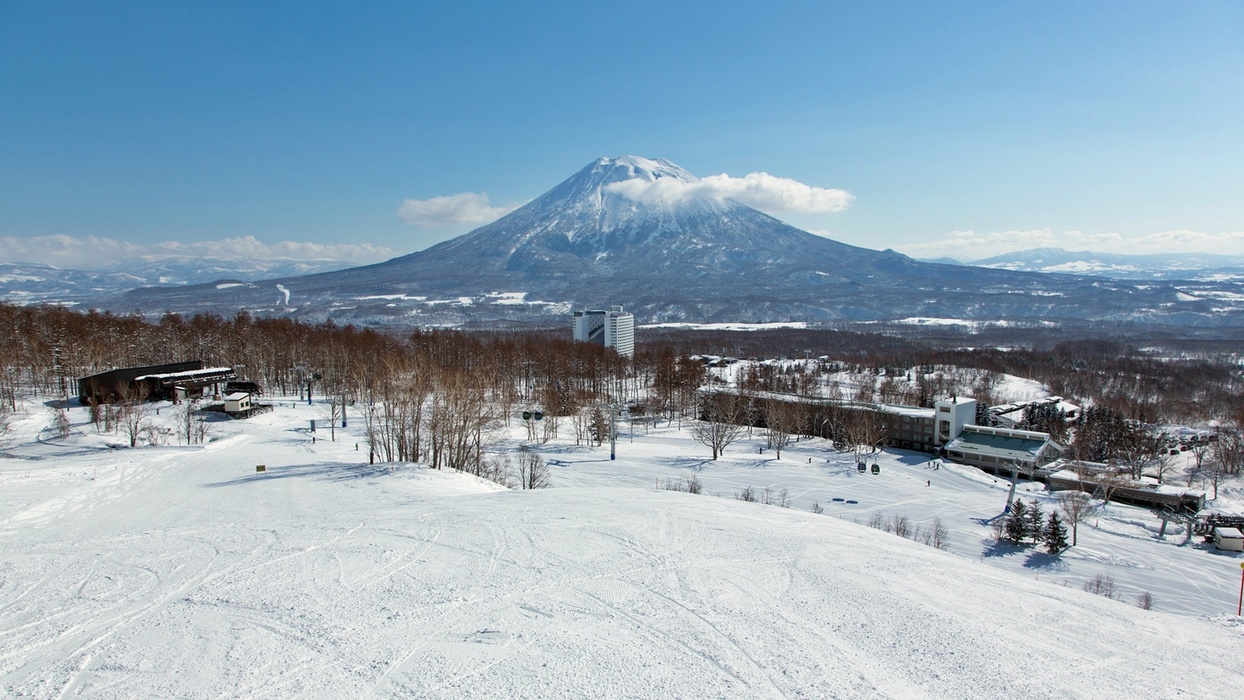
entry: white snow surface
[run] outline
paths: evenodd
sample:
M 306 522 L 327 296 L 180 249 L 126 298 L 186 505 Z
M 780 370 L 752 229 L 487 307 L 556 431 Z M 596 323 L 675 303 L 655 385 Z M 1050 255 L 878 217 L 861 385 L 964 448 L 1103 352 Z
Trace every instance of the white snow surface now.
M 511 492 L 472 476 L 406 464 L 368 466 L 358 418 L 332 440 L 322 426 L 314 444 L 306 426 L 324 410 L 286 401 L 278 410 L 243 421 L 218 421 L 207 447 L 115 447 L 118 437 L 94 433 L 82 408 L 70 409 L 76 433 L 65 440 L 51 435 L 51 411 L 32 403 L 16 418 L 0 463 L 0 692 L 12 697 L 777 697 L 964 698 L 1239 697 L 1244 620 L 1227 614 L 1242 558 L 1154 540 L 1143 511 L 1113 505 L 1099 528 L 1080 526 L 1080 546 L 1058 558 L 986 542 L 984 523 L 1000 509 L 1007 486 L 976 470 L 951 465 L 935 472 L 915 453 L 882 454 L 882 475 L 864 475 L 818 440 L 797 443 L 777 460 L 753 439 L 735 444 L 717 463 L 675 426 L 622 436 L 615 462 L 605 447 L 577 447 L 565 439 L 538 447 L 550 462 L 554 489 Z M 857 524 L 874 508 L 922 521 L 940 516 L 952 533 L 948 553 Z M 1130 593 L 1138 583 L 1154 592 L 1159 608 L 1150 612 L 1065 585 L 1107 567 Z M 790 488 L 793 509 L 741 502 L 730 496 L 744 484 Z M 654 490 L 654 481 L 696 473 L 711 496 Z M 826 515 L 806 511 L 813 497 L 825 504 Z
M 641 329 L 663 329 L 668 328 L 692 330 L 712 330 L 749 331 L 784 329 L 803 329 L 808 327 L 808 322 L 790 321 L 786 322 L 752 323 L 734 322 L 705 323 L 673 322 L 645 324 L 641 325 Z

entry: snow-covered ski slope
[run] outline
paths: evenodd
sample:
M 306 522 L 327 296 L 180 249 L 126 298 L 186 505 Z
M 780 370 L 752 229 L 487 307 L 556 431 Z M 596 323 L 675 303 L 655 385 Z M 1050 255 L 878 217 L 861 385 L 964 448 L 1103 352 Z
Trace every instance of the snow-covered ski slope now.
M 615 462 L 604 448 L 576 447 L 564 437 L 546 446 L 554 489 L 510 492 L 470 476 L 409 465 L 369 465 L 356 420 L 331 443 L 322 427 L 313 445 L 306 426 L 322 409 L 289 404 L 249 420 L 218 423 L 209 447 L 107 448 L 119 438 L 94 434 L 80 408 L 70 411 L 78 432 L 66 440 L 51 437 L 50 411 L 34 403 L 17 419 L 0 458 L 0 691 L 11 697 L 879 697 L 883 698 L 1116 697 L 1236 698 L 1241 689 L 1244 621 L 1230 615 L 1241 559 L 1153 540 L 1140 511 L 1116 507 L 1097 527 L 1081 526 L 1080 547 L 1055 562 L 1031 551 L 991 549 L 983 522 L 1000 511 L 1006 491 L 989 477 L 964 469 L 929 470 L 916 454 L 884 454 L 880 476 L 862 475 L 818 441 L 799 443 L 777 460 L 750 441 L 733 445 L 719 463 L 705 462 L 706 450 L 672 427 L 622 438 Z M 951 532 L 951 551 L 944 552 L 851 522 L 875 510 L 909 517 L 918 524 L 939 516 Z M 1085 593 L 1076 582 L 1102 569 L 1128 591 L 1153 590 L 1158 611 Z M 732 493 L 746 485 L 790 489 L 792 509 L 736 501 Z M 655 490 L 654 482 L 693 473 L 723 498 Z M 1176 567 L 1187 584 L 1164 588 Z M 806 511 L 814 497 L 827 507 L 824 515 Z

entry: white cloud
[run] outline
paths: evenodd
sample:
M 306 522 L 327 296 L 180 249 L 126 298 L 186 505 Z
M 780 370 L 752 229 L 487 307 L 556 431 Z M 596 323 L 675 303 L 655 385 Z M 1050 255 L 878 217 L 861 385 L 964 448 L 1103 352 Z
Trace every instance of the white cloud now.
M 711 176 L 695 181 L 686 181 L 665 177 L 654 180 L 634 179 L 613 183 L 605 187 L 605 191 L 614 192 L 641 203 L 674 202 L 690 199 L 732 198 L 747 205 L 770 213 L 781 212 L 816 213 L 838 212 L 847 208 L 855 198 L 845 190 L 810 186 L 791 179 L 777 177 L 759 171 L 739 178 L 724 174 Z
M 1124 254 L 1197 253 L 1244 254 L 1244 232 L 1211 233 L 1183 230 L 1160 232 L 1128 237 L 1117 233 L 1088 233 L 1076 230 L 1055 231 L 1048 228 L 1021 231 L 1017 230 L 992 232 L 954 231 L 944 239 L 895 247 L 902 253 L 919 258 L 951 257 L 967 262 L 978 260 L 1009 252 L 1048 247 L 1077 251 Z
M 1132 245 L 1141 252 L 1198 252 L 1232 254 L 1244 252 L 1244 231 L 1230 232 L 1223 232 L 1215 234 L 1185 230 L 1176 230 L 1143 235 L 1132 240 Z
M 445 196 L 434 197 L 426 200 L 404 199 L 397 213 L 407 223 L 420 228 L 431 228 L 459 224 L 482 224 L 491 222 L 518 208 L 522 204 L 514 204 L 503 206 L 491 206 L 487 194 L 466 192 Z
M 393 257 L 393 250 L 370 244 L 322 244 L 310 242 L 282 241 L 275 244 L 266 244 L 251 236 L 192 242 L 167 241 L 145 244 L 94 236 L 78 237 L 63 235 L 28 237 L 0 236 L 0 261 L 41 263 L 70 268 L 99 269 L 134 259 L 150 261 L 172 258 L 197 257 L 230 260 L 259 259 L 308 260 L 331 260 L 354 263 L 372 263 Z

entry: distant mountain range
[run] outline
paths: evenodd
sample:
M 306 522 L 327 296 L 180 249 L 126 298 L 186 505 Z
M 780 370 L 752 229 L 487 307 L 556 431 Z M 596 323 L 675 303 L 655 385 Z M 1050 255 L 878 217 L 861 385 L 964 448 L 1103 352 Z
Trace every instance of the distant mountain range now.
M 120 261 L 98 270 L 71 269 L 36 263 L 0 263 L 0 298 L 19 303 L 57 302 L 81 302 L 146 286 L 175 286 L 201 284 L 227 278 L 243 281 L 308 274 L 346 268 L 350 264 L 332 260 L 237 260 L 185 256 L 145 259 L 139 258 Z
M 1059 248 L 1041 248 L 1008 253 L 968 263 L 975 266 L 1020 271 L 1102 276 L 1120 279 L 1173 280 L 1192 280 L 1211 281 L 1227 279 L 1244 279 L 1244 256 L 1197 254 L 1154 254 L 1144 255 L 1114 254 L 1085 251 L 1070 251 Z
M 1244 288 L 1233 282 L 1191 285 L 1113 280 L 1083 275 L 1053 274 L 920 262 L 898 253 L 855 247 L 805 232 L 730 198 L 708 195 L 694 176 L 669 161 L 630 156 L 598 159 L 543 195 L 493 223 L 427 249 L 377 264 L 314 274 L 274 274 L 265 279 L 229 273 L 206 284 L 143 287 L 121 293 L 93 296 L 83 304 L 117 311 L 250 313 L 371 325 L 450 326 L 563 323 L 571 308 L 622 303 L 644 323 L 885 321 L 922 318 L 1039 323 L 1101 320 L 1179 325 L 1244 325 Z

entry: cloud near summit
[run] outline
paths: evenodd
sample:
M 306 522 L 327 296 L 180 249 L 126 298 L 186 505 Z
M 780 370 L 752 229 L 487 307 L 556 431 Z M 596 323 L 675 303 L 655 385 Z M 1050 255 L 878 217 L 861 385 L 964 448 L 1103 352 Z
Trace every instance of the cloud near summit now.
M 742 177 L 733 177 L 726 174 L 714 175 L 690 182 L 672 178 L 659 178 L 653 181 L 633 179 L 606 185 L 604 189 L 640 203 L 674 202 L 692 199 L 730 198 L 766 212 L 828 213 L 844 211 L 855 197 L 845 190 L 810 186 L 791 179 L 776 177 L 764 172 L 755 172 Z
M 412 199 L 405 199 L 399 207 L 398 214 L 407 223 L 420 228 L 433 228 L 458 224 L 482 224 L 491 222 L 518 208 L 520 204 L 492 206 L 486 193 L 465 192 L 451 195 L 434 197 L 426 200 Z

